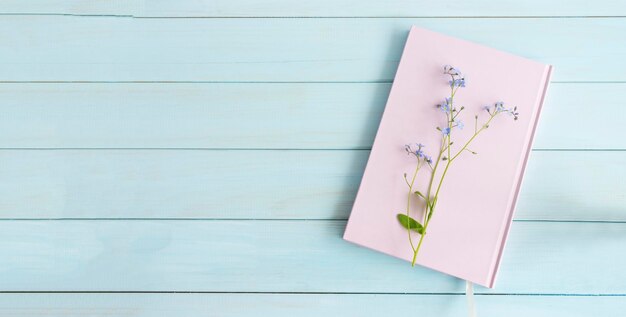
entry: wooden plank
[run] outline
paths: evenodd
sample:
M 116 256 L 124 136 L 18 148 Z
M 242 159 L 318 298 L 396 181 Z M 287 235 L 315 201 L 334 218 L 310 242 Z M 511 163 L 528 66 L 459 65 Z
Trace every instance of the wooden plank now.
M 0 183 L 0 214 L 2 218 L 188 218 L 299 219 L 347 219 L 368 155 L 368 151 L 220 151 L 114 150 L 100 151 L 72 150 L 62 151 L 0 150 L 0 179 L 7 180 Z M 626 179 L 626 151 L 550 152 L 538 151 L 532 155 L 518 205 L 517 219 L 582 220 L 624 221 L 626 200 L 623 179 Z
M 389 83 L 325 83 L 215 84 L 0 84 L 0 134 L 0 148 L 230 148 L 261 149 L 268 148 L 291 149 L 370 149 L 373 141 L 390 88 Z M 535 149 L 626 149 L 626 125 L 623 124 L 626 94 L 626 83 L 563 84 L 557 83 L 551 86 L 535 144 Z M 616 115 L 607 116 L 605 111 L 598 111 L 598 105 L 602 105 L 602 109 L 616 109 Z
M 466 314 L 466 300 L 464 296 L 454 295 L 364 294 L 202 294 L 192 293 L 154 294 L 0 294 L 0 314 L 4 316 L 23 317 L 58 316 L 92 316 L 149 317 L 172 316 L 186 317 L 205 316 L 237 317 L 252 314 L 259 316 L 286 316 L 315 317 L 324 315 L 331 316 L 352 316 L 356 317 L 402 315 L 411 310 L 418 310 L 420 315 L 427 316 L 456 317 Z M 617 296 L 505 296 L 477 296 L 475 300 L 479 315 L 521 317 L 525 316 L 586 317 L 590 316 L 619 317 L 626 308 L 626 298 Z
M 237 17 L 271 16 L 298 17 L 373 17 L 404 17 L 417 16 L 421 17 L 454 16 L 470 17 L 475 16 L 607 16 L 626 15 L 626 6 L 622 3 L 604 0 L 590 8 L 587 1 L 579 0 L 572 1 L 560 0 L 547 2 L 538 0 L 534 0 L 521 2 L 509 0 L 495 2 L 483 1 L 474 1 L 470 3 L 460 0 L 441 2 L 392 0 L 383 2 L 377 1 L 326 0 L 304 3 L 293 0 L 274 0 L 261 3 L 251 0 L 236 1 L 222 0 L 203 0 L 199 1 L 185 1 L 176 4 L 166 1 L 159 1 L 154 4 L 146 5 L 140 13 L 143 16 L 179 16 L 202 17 L 230 16 Z
M 167 1 L 146 1 L 138 0 L 89 2 L 74 0 L 54 0 L 32 2 L 15 0 L 4 0 L 0 14 L 62 14 L 85 15 L 130 15 L 140 17 L 313 17 L 408 17 L 412 16 L 429 17 L 439 17 L 460 16 L 464 17 L 483 16 L 609 16 L 626 15 L 626 7 L 619 1 L 606 0 L 596 1 L 592 7 L 582 0 L 558 0 L 550 1 L 530 0 L 522 2 L 509 0 L 495 2 L 485 1 L 474 1 L 470 3 L 460 0 L 439 2 L 391 0 L 383 2 L 377 1 L 329 0 L 320 0 L 313 2 L 305 2 L 290 0 L 275 0 L 259 2 L 252 0 L 179 0 L 174 3 Z
M 463 293 L 464 281 L 424 268 L 413 268 L 406 262 L 348 243 L 341 238 L 345 221 L 128 221 L 4 221 L 0 222 L 0 276 L 3 282 L 0 288 L 4 291 L 122 291 L 291 292 Z M 623 269 L 626 264 L 626 223 L 544 222 L 514 222 L 496 289 L 476 288 L 478 293 L 503 294 L 626 294 L 626 273 Z
M 626 31 L 625 20 L 618 18 L 527 18 L 466 19 L 462 18 L 332 19 L 137 19 L 90 17 L 25 16 L 5 16 L 0 21 L 0 38 L 9 49 L 0 50 L 0 81 L 261 81 L 280 82 L 307 81 L 376 82 L 392 80 L 410 26 L 415 24 L 557 66 L 554 81 L 626 81 L 626 60 L 620 57 L 626 55 L 626 47 L 619 40 Z
M 118 0 L 96 1 L 72 0 L 46 0 L 33 2 L 14 0 L 2 0 L 2 7 L 0 10 L 0 14 L 5 15 L 84 15 L 89 16 L 108 15 L 131 16 L 139 14 L 143 0 Z

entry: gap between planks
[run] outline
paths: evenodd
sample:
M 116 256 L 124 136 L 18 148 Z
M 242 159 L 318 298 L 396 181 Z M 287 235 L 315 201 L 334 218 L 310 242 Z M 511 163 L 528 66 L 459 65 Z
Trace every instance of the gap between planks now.
M 266 81 L 222 81 L 218 80 L 214 81 L 208 80 L 209 81 L 197 80 L 187 81 L 183 80 L 173 81 L 154 80 L 138 81 L 126 81 L 122 80 L 118 81 L 95 81 L 79 80 L 75 81 L 69 80 L 42 80 L 24 81 L 0 80 L 0 85 L 5 84 L 235 84 L 233 85 L 242 84 L 392 84 L 394 80 L 374 80 L 352 81 Z M 625 84 L 626 81 L 600 81 L 568 81 L 558 80 L 556 81 L 551 81 L 550 84 Z
M 0 218 L 0 222 L 9 221 L 49 221 L 53 222 L 70 221 L 101 221 L 105 222 L 124 221 L 135 221 L 139 222 L 144 221 L 150 222 L 155 221 L 204 221 L 208 222 L 221 221 L 254 222 L 256 221 L 263 222 L 343 222 L 347 222 L 348 218 L 198 218 L 179 218 L 152 217 L 140 218 L 136 217 L 124 218 L 107 218 L 99 217 L 87 218 L 72 217 L 50 218 L 18 218 L 13 217 L 9 218 Z M 513 222 L 526 223 L 596 223 L 619 224 L 626 223 L 626 220 L 572 220 L 566 219 L 562 220 L 554 219 L 514 219 Z
M 418 295 L 423 296 L 465 296 L 465 293 L 459 292 L 458 293 L 448 292 L 437 293 L 433 292 L 300 292 L 296 291 L 288 292 L 279 292 L 229 291 L 110 291 L 57 291 L 51 290 L 49 291 L 0 291 L 0 294 L 265 294 L 288 295 L 385 295 L 408 296 Z M 626 294 L 619 293 L 611 294 L 576 293 L 572 294 L 548 293 L 474 293 L 478 296 L 519 296 L 538 297 L 542 296 L 549 297 L 626 297 Z
M 408 18 L 431 19 L 591 19 L 614 18 L 622 18 L 626 17 L 625 15 L 554 15 L 544 16 L 528 15 L 510 16 L 502 15 L 492 16 L 488 15 L 460 16 L 449 15 L 445 16 L 396 15 L 392 16 L 378 16 L 374 15 L 366 16 L 302 16 L 296 15 L 274 16 L 179 16 L 156 16 L 144 15 L 122 14 L 88 14 L 66 13 L 26 13 L 8 12 L 6 13 L 0 13 L 0 16 L 49 16 L 66 17 L 89 18 L 120 18 L 143 19 L 403 19 Z
M 84 147 L 80 148 L 74 147 L 61 147 L 57 148 L 49 147 L 32 147 L 24 148 L 8 147 L 6 148 L 0 148 L 0 151 L 135 151 L 139 150 L 144 151 L 370 151 L 371 147 L 345 148 L 246 148 L 239 148 L 235 147 L 231 148 L 221 148 L 217 147 L 213 148 L 174 148 L 170 147 L 166 148 L 153 147 L 139 148 L 122 148 L 112 148 Z M 538 149 L 532 149 L 533 152 L 619 152 L 626 151 L 626 149 L 550 149 L 540 148 Z

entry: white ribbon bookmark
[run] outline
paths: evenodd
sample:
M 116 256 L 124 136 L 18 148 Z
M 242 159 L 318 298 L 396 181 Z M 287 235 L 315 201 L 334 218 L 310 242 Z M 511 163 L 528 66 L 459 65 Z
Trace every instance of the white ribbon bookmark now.
M 476 315 L 474 299 L 473 285 L 470 281 L 466 281 L 466 295 L 468 307 L 468 316 L 471 317 L 475 317 L 478 315 Z

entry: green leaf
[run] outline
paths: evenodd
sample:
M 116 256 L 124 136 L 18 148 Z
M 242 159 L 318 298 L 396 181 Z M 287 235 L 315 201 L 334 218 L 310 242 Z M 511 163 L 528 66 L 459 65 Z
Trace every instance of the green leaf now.
M 406 214 L 403 214 L 399 213 L 398 215 L 397 213 L 397 218 L 400 223 L 404 228 L 408 229 L 413 230 L 421 234 L 423 234 L 424 230 L 423 226 L 418 221 L 411 217 L 407 217 Z
M 424 195 L 420 192 L 418 191 L 413 192 L 420 197 L 424 199 L 426 199 Z

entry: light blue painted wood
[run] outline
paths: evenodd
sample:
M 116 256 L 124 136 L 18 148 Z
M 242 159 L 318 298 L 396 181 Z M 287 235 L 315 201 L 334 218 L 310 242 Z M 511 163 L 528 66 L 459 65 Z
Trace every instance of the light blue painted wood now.
M 590 6 L 582 0 L 569 1 L 559 0 L 547 2 L 538 0 L 522 1 L 507 0 L 494 2 L 490 1 L 467 1 L 457 0 L 438 2 L 422 0 L 412 1 L 401 0 L 385 1 L 326 0 L 311 2 L 304 2 L 292 0 L 275 0 L 260 2 L 252 0 L 235 1 L 225 0 L 202 0 L 175 2 L 162 1 L 147 1 L 140 15 L 145 16 L 226 16 L 249 17 L 260 16 L 317 17 L 321 16 L 342 17 L 368 17 L 375 16 L 379 17 L 416 16 L 462 16 L 466 17 L 479 16 L 589 16 L 606 15 L 611 16 L 626 15 L 626 5 L 617 1 L 602 1 Z
M 0 84 L 0 93 L 0 147 L 6 148 L 242 148 L 251 149 L 276 148 L 301 149 L 367 149 L 371 147 L 390 88 L 390 84 L 375 84 L 292 83 L 288 84 Z M 551 86 L 536 138 L 534 149 L 626 149 L 626 125 L 622 124 L 626 118 L 626 84 L 593 83 L 589 84 L 556 84 Z M 612 110 L 613 115 L 607 116 L 605 111 L 598 111 L 599 107 Z M 590 127 L 581 130 L 581 124 Z
M 352 245 L 341 240 L 343 221 L 114 220 L 106 221 L 0 221 L 0 290 L 52 291 L 111 290 L 173 291 L 208 290 L 218 294 L 0 294 L 0 315 L 16 316 L 67 315 L 173 316 L 312 315 L 373 316 L 406 312 L 407 307 L 419 307 L 422 315 L 458 316 L 464 313 L 463 296 L 355 294 L 288 294 L 292 292 L 462 292 L 461 282 Z M 0 81 L 133 81 L 390 82 L 409 26 L 416 24 L 556 65 L 555 81 L 626 81 L 624 18 L 511 19 L 507 18 L 383 19 L 134 19 L 122 17 L 4 16 L 0 20 Z M 388 90 L 389 84 L 276 84 L 216 85 L 202 84 L 16 85 L 0 84 L 0 147 L 96 147 L 307 148 L 368 148 Z M 368 151 L 1 151 L 0 156 L 0 218 L 84 217 L 235 218 L 346 218 Z M 477 296 L 479 315 L 621 316 L 625 308 L 626 227 L 624 185 L 625 152 L 534 152 L 518 210 L 518 219 L 596 220 L 622 223 L 550 222 L 515 222 L 497 287 L 495 293 L 550 294 L 555 296 Z M 225 1 L 109 1 L 105 3 L 61 0 L 34 3 L 9 0 L 0 5 L 0 14 L 48 14 L 223 17 L 228 16 L 591 16 L 624 15 L 626 6 L 620 1 L 605 0 L 590 7 L 581 0 L 476 2 L 374 1 L 323 0 L 313 3 L 273 0 L 260 4 L 247 0 Z M 622 84 L 553 84 L 535 147 L 545 149 L 623 149 Z M 283 294 L 223 294 L 230 291 L 287 292 Z M 617 294 L 621 296 L 566 296 L 562 294 Z M 598 109 L 612 109 L 604 119 Z M 238 119 L 246 126 L 232 129 Z
M 335 316 L 374 317 L 407 315 L 407 311 L 418 311 L 420 316 L 457 317 L 466 315 L 466 300 L 464 296 L 437 295 L 336 294 L 176 294 L 0 294 L 0 315 L 7 316 L 33 317 L 46 316 L 89 316 L 154 317 L 175 316 L 180 317 L 213 316 L 230 317 L 251 316 L 302 317 Z M 522 317 L 531 316 L 576 317 L 601 316 L 606 317 L 622 317 L 622 312 L 626 310 L 626 297 L 588 296 L 568 296 L 564 297 L 546 296 L 476 296 L 476 302 L 480 316 L 501 316 Z
M 0 182 L 0 214 L 2 218 L 164 218 L 329 219 L 347 219 L 368 155 L 368 151 L 245 151 L 91 150 L 55 151 L 5 150 L 0 152 L 0 179 L 11 181 Z M 517 219 L 584 220 L 607 220 L 626 221 L 626 198 L 623 181 L 626 177 L 626 151 L 600 152 L 591 151 L 571 152 L 566 151 L 550 152 L 538 151 L 532 154 L 518 205 Z
M 626 81 L 626 47 L 620 40 L 626 31 L 626 23 L 620 18 L 583 19 L 579 18 L 530 19 L 508 18 L 479 19 L 451 18 L 350 19 L 148 19 L 38 16 L 5 16 L 0 21 L 0 38 L 9 49 L 0 50 L 0 81 L 327 81 L 390 81 L 393 77 L 410 26 L 414 24 L 547 63 L 555 65 L 554 81 Z
M 409 263 L 349 243 L 341 239 L 346 221 L 177 221 L 0 221 L 0 274 L 2 291 L 173 291 L 244 292 L 364 292 L 400 293 L 411 292 L 445 293 L 461 293 L 464 289 L 464 281 L 424 268 L 412 268 Z M 504 294 L 626 294 L 626 253 L 626 223 L 526 222 L 514 222 L 495 289 L 476 288 L 477 293 Z
M 135 15 L 140 12 L 143 0 L 118 0 L 96 1 L 72 0 L 44 0 L 35 2 L 15 0 L 2 0 L 2 9 L 0 9 L 0 14 L 5 15 L 88 15 L 113 15 L 130 16 Z
M 260 16 L 273 17 L 360 17 L 455 16 L 471 17 L 476 16 L 609 16 L 626 15 L 626 8 L 620 1 L 610 0 L 595 1 L 593 7 L 583 0 L 556 0 L 550 1 L 532 0 L 522 1 L 506 0 L 495 2 L 483 0 L 470 2 L 459 0 L 450 0 L 445 2 L 393 0 L 383 1 L 323 0 L 308 2 L 289 0 L 256 1 L 252 0 L 199 0 L 157 1 L 153 0 L 97 1 L 57 0 L 30 2 L 32 1 L 4 0 L 0 9 L 2 14 L 25 14 L 130 15 L 140 17 L 256 17 Z

